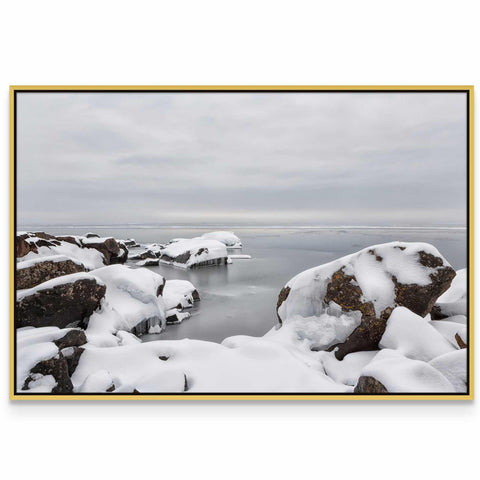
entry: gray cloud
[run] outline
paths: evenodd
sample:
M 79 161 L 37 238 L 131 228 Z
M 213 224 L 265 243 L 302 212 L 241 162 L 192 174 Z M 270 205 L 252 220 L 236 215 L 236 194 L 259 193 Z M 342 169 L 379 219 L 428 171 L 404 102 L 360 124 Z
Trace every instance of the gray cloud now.
M 18 93 L 17 120 L 18 221 L 19 225 L 50 224 L 196 223 L 203 222 L 286 224 L 376 224 L 419 225 L 466 224 L 466 98 L 460 93 L 159 93 Z

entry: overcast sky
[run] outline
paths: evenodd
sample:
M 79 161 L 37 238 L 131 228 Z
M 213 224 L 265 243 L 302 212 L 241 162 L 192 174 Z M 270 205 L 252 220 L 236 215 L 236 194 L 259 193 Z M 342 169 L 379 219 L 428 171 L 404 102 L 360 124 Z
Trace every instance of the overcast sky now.
M 17 108 L 17 151 L 18 225 L 182 224 L 205 223 L 285 225 L 466 225 L 466 99 L 463 93 L 158 93 L 19 93 Z

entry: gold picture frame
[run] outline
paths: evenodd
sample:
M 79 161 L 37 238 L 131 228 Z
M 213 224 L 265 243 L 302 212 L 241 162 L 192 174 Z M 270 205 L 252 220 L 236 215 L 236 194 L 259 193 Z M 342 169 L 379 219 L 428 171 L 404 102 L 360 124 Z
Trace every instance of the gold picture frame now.
M 10 317 L 10 400 L 183 400 L 351 400 L 472 400 L 474 396 L 474 301 L 473 297 L 474 273 L 474 106 L 473 100 L 474 90 L 473 86 L 450 85 L 446 86 L 430 85 L 411 85 L 407 86 L 385 85 L 368 86 L 364 85 L 351 86 L 231 86 L 109 86 L 36 86 L 10 86 L 10 178 Z M 176 394 L 76 394 L 64 395 L 42 394 L 24 394 L 15 392 L 15 331 L 14 324 L 15 302 L 15 271 L 16 197 L 16 132 L 15 128 L 16 112 L 16 93 L 33 91 L 50 92 L 63 92 L 124 91 L 128 92 L 137 91 L 282 91 L 375 92 L 455 91 L 467 93 L 467 104 L 468 206 L 468 225 L 467 229 L 468 259 L 468 382 L 469 388 L 467 394 L 381 394 L 377 395 L 363 394 L 249 394 L 190 394 L 186 393 Z

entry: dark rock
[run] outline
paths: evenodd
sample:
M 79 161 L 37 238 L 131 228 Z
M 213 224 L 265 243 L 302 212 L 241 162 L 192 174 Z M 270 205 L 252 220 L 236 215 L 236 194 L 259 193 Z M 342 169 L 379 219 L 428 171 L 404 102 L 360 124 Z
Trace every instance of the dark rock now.
M 52 375 L 57 383 L 57 385 L 52 389 L 52 393 L 59 394 L 67 394 L 73 392 L 73 387 L 68 370 L 68 364 L 66 359 L 60 352 L 57 356 L 51 359 L 42 361 L 37 364 L 30 370 L 30 374 L 23 385 L 22 390 L 28 390 L 30 382 L 34 379 L 32 375 L 39 374 L 44 375 L 42 376 Z
M 71 377 L 78 365 L 80 358 L 83 353 L 85 349 L 77 346 L 72 347 L 68 347 L 62 350 L 61 352 L 67 362 L 68 370 L 68 375 Z
M 455 334 L 455 339 L 457 343 L 461 350 L 467 348 L 467 344 L 463 341 L 459 334 L 457 334 L 459 333 Z
M 85 234 L 85 237 L 88 238 L 99 238 L 101 237 L 97 234 L 95 234 L 93 233 L 89 232 Z
M 85 332 L 82 330 L 73 329 L 68 332 L 61 338 L 54 341 L 54 342 L 60 350 L 67 347 L 72 347 L 79 346 L 83 345 L 87 343 L 87 338 Z
M 200 301 L 200 296 L 197 290 L 195 290 L 197 289 L 193 290 L 192 295 L 192 297 L 195 303 L 195 301 Z
M 158 260 L 156 253 L 151 250 L 146 250 L 146 251 L 130 256 L 129 260 L 138 260 L 153 259 Z
M 163 295 L 164 288 L 166 283 L 166 280 L 167 279 L 163 278 L 163 282 L 157 289 L 156 295 L 157 297 L 161 295 Z
M 93 279 L 81 279 L 76 281 L 58 285 L 54 287 L 39 291 L 31 295 L 22 298 L 16 305 L 16 311 L 15 324 L 16 328 L 30 326 L 36 327 L 47 326 L 56 326 L 60 328 L 79 325 L 85 328 L 88 324 L 88 317 L 99 307 L 106 290 L 105 285 L 100 285 Z
M 361 376 L 358 381 L 354 389 L 354 393 L 367 394 L 385 394 L 389 393 L 385 386 L 380 382 L 373 377 L 369 376 Z
M 323 301 L 328 304 L 333 301 L 342 307 L 342 311 L 360 311 L 363 315 L 370 316 L 375 316 L 375 310 L 372 302 L 362 302 L 363 293 L 354 276 L 345 275 L 343 268 L 334 273 L 330 282 L 327 287 L 327 291 Z
M 277 317 L 280 323 L 282 325 L 282 321 L 278 313 L 278 311 L 280 307 L 287 298 L 291 290 L 292 289 L 288 286 L 284 286 L 286 287 L 283 287 L 279 294 L 276 307 Z
M 147 258 L 147 259 L 140 261 L 142 262 L 141 266 L 158 266 L 159 264 L 159 259 L 157 258 L 153 259 L 151 258 Z
M 347 338 L 344 343 L 331 347 L 330 350 L 336 348 L 335 355 L 338 360 L 342 360 L 347 354 L 360 351 L 378 350 L 378 344 L 386 328 L 387 321 L 384 319 L 379 319 L 373 316 L 363 316 L 360 324 Z
M 76 245 L 81 247 L 82 246 L 80 242 L 75 238 L 71 236 L 56 236 L 57 240 L 62 241 Z
M 33 287 L 48 280 L 61 276 L 85 271 L 85 266 L 68 259 L 60 261 L 46 261 L 38 262 L 29 267 L 23 268 L 17 268 L 16 275 L 16 289 L 25 289 Z
M 108 238 L 104 240 L 97 242 L 82 242 L 83 248 L 92 248 L 97 250 L 104 255 L 104 264 L 107 265 L 123 263 L 127 260 L 128 256 L 128 249 L 125 254 L 126 247 L 121 249 L 117 241 L 113 238 Z
M 32 251 L 35 253 L 38 253 L 38 249 L 37 249 L 36 245 L 28 243 L 25 239 L 23 235 L 21 236 L 17 236 L 16 239 L 16 256 L 17 258 L 21 258 L 23 257 Z
M 431 319 L 434 320 L 441 320 L 447 318 L 449 316 L 443 313 L 442 312 L 441 307 L 437 305 L 434 305 L 430 313 L 431 315 Z

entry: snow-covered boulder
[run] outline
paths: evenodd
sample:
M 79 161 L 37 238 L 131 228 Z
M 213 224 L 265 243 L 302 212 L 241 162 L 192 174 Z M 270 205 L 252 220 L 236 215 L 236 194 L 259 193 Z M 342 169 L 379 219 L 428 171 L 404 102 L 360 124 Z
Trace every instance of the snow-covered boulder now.
M 466 268 L 456 271 L 456 275 L 447 291 L 439 297 L 435 305 L 432 310 L 432 318 L 435 320 L 442 319 L 458 315 L 467 315 L 467 277 L 468 273 Z
M 467 328 L 466 324 L 458 323 L 459 322 L 447 321 L 451 318 L 456 318 L 454 317 L 449 317 L 448 320 L 441 320 L 431 321 L 430 324 L 447 340 L 456 348 L 463 349 L 467 347 L 468 340 L 467 339 Z
M 184 280 L 167 280 L 163 292 L 163 297 L 166 309 L 179 308 L 177 309 L 189 308 L 193 306 L 194 302 L 200 300 L 200 297 L 196 288 L 191 282 Z
M 184 239 L 167 245 L 164 249 L 160 250 L 160 257 L 161 261 L 185 268 L 190 268 L 214 265 L 227 265 L 228 257 L 226 246 L 222 243 L 216 240 L 211 240 L 200 237 L 190 239 Z
M 125 244 L 110 237 L 101 238 L 97 236 L 84 237 L 80 236 L 55 236 L 42 232 L 26 232 L 16 236 L 16 255 L 18 261 L 31 260 L 41 257 L 48 257 L 56 255 L 62 255 L 79 262 L 83 264 L 88 271 L 106 265 L 123 263 L 127 260 L 128 254 L 128 250 Z
M 425 319 L 415 314 L 404 307 L 397 307 L 392 313 L 387 322 L 386 329 L 379 343 L 380 348 L 396 350 L 404 356 L 413 359 L 425 361 L 429 361 L 438 356 L 454 351 L 455 347 Z
M 111 265 L 91 272 L 106 285 L 105 300 L 101 303 L 101 308 L 90 317 L 88 327 L 86 332 L 89 342 L 102 346 L 118 345 L 120 339 L 112 337 L 119 329 L 136 334 L 153 333 L 160 333 L 166 323 L 165 308 L 162 296 L 165 280 L 162 276 L 145 268 L 131 268 L 121 265 Z
M 358 382 L 354 390 L 355 393 L 366 393 L 370 394 L 385 393 L 422 393 L 426 394 L 439 393 L 454 393 L 455 389 L 451 382 L 438 370 L 428 363 L 422 361 L 409 359 L 395 351 L 386 349 L 380 351 L 374 358 L 374 359 L 363 368 Z
M 73 386 L 70 378 L 75 370 L 83 350 L 80 346 L 86 344 L 86 338 L 83 331 L 74 329 L 59 329 L 55 327 L 30 328 L 17 329 L 17 352 L 16 377 L 17 389 L 27 393 L 44 392 L 49 392 L 61 394 L 72 392 Z
M 335 352 L 337 358 L 342 359 L 346 354 L 357 351 L 378 349 L 378 343 L 385 329 L 386 321 L 395 307 L 402 306 L 423 317 L 428 314 L 439 296 L 446 291 L 456 273 L 434 246 L 424 243 L 393 242 L 370 247 L 327 264 L 304 271 L 289 281 L 279 294 L 277 305 L 277 312 L 280 322 L 288 322 L 291 317 L 319 317 L 319 322 L 326 321 L 331 322 L 330 316 L 342 318 L 343 324 L 345 315 L 352 318 L 352 328 L 345 342 L 339 345 Z M 321 315 L 327 314 L 328 318 Z
M 104 255 L 99 251 L 94 249 L 84 248 L 79 237 L 54 237 L 51 235 L 40 232 L 32 233 L 28 232 L 16 237 L 17 247 L 17 268 L 21 268 L 21 264 L 25 261 L 37 260 L 43 257 L 64 256 L 75 262 L 83 264 L 86 270 L 92 270 L 104 266 Z
M 233 232 L 225 231 L 215 231 L 213 232 L 209 232 L 202 235 L 202 238 L 209 239 L 217 240 L 225 245 L 230 249 L 238 249 L 242 248 L 242 244 L 240 238 L 236 236 Z
M 104 256 L 104 265 L 109 265 L 125 263 L 128 257 L 128 250 L 126 246 L 118 242 L 112 237 L 91 237 L 87 238 L 81 238 L 81 243 L 83 247 L 97 250 Z
M 16 289 L 23 289 L 31 288 L 46 281 L 57 277 L 74 273 L 83 272 L 86 270 L 83 264 L 77 260 L 61 255 L 52 255 L 54 256 L 40 257 L 24 261 L 17 263 L 16 276 Z
M 15 324 L 16 328 L 30 326 L 36 327 L 47 326 L 56 326 L 62 328 L 69 326 L 87 326 L 90 315 L 99 307 L 107 288 L 97 277 L 87 273 L 75 273 L 58 277 L 26 290 L 18 290 L 17 295 L 16 313 Z
M 467 393 L 467 363 L 468 361 L 467 350 L 463 349 L 461 350 L 457 350 L 437 357 L 430 361 L 429 364 L 443 374 L 450 382 L 454 387 L 456 392 L 461 393 Z

